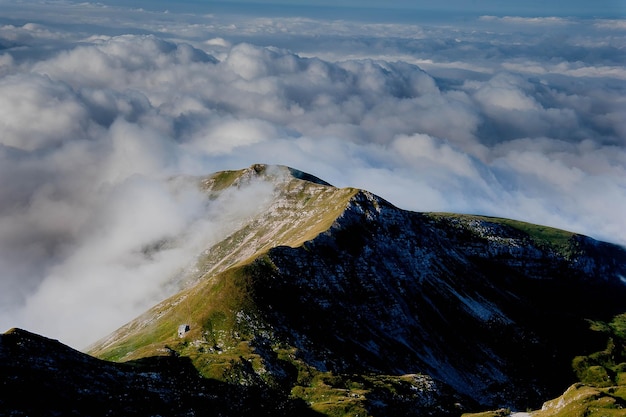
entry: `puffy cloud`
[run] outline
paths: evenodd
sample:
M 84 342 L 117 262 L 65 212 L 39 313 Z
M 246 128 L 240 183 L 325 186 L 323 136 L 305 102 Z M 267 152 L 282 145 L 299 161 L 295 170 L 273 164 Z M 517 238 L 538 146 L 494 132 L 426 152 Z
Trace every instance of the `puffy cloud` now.
M 58 145 L 67 140 L 75 138 L 82 138 L 86 136 L 89 123 L 86 110 L 71 89 L 61 83 L 54 82 L 44 76 L 34 75 L 13 75 L 0 80 L 0 111 L 3 116 L 0 122 L 0 144 L 25 150 L 34 150 Z
M 275 19 L 238 16 L 167 13 L 83 3 L 55 9 L 43 3 L 36 6 L 45 12 L 37 25 L 8 23 L 0 27 L 0 265 L 0 325 L 27 327 L 81 347 L 128 320 L 173 290 L 201 250 L 257 210 L 262 210 L 270 190 L 257 186 L 214 202 L 176 178 L 244 167 L 256 162 L 286 164 L 322 177 L 335 185 L 363 187 L 406 209 L 468 212 L 510 217 L 569 229 L 625 244 L 626 229 L 622 207 L 626 207 L 626 133 L 622 59 L 618 53 L 625 40 L 619 21 L 596 21 L 590 25 L 573 18 L 483 18 L 451 25 L 423 22 L 418 25 L 282 17 Z M 34 21 L 32 8 L 13 5 L 14 20 Z
M 158 85 L 162 77 L 168 84 L 173 81 L 170 77 L 177 74 L 164 73 L 160 70 L 189 65 L 192 71 L 195 63 L 216 62 L 214 58 L 200 50 L 185 44 L 179 45 L 159 39 L 153 36 L 139 36 L 123 35 L 118 37 L 97 39 L 94 44 L 87 46 L 79 46 L 63 52 L 52 58 L 39 62 L 32 67 L 35 72 L 46 74 L 55 79 L 65 81 L 71 85 L 85 87 L 122 89 L 136 87 L 150 87 L 158 92 Z
M 524 92 L 523 87 L 519 84 L 528 84 L 516 77 L 514 78 L 503 74 L 499 74 L 486 83 L 480 86 L 474 95 L 477 101 L 485 108 L 487 112 L 496 112 L 500 110 L 507 111 L 531 111 L 540 109 L 540 105 L 531 97 Z
M 0 45 L 4 45 L 4 47 L 15 46 L 20 46 L 24 44 L 31 44 L 36 43 L 39 41 L 45 41 L 63 39 L 70 36 L 66 32 L 53 30 L 43 25 L 34 23 L 26 23 L 22 26 L 8 25 L 4 25 L 0 26 Z
M 265 121 L 261 120 L 247 119 L 241 120 L 225 118 L 223 119 L 218 119 L 215 123 L 209 124 L 201 131 L 194 134 L 194 139 L 193 146 L 211 155 L 216 155 L 228 153 L 239 147 L 246 146 L 262 141 L 274 139 L 283 135 L 276 126 Z
M 465 153 L 454 149 L 450 146 L 442 143 L 439 143 L 430 136 L 422 134 L 417 134 L 412 136 L 402 136 L 395 139 L 392 145 L 393 150 L 402 158 L 412 165 L 420 165 L 422 170 L 428 170 L 438 175 L 445 172 L 447 175 L 452 174 L 464 179 L 478 180 L 480 176 L 476 171 L 473 160 Z

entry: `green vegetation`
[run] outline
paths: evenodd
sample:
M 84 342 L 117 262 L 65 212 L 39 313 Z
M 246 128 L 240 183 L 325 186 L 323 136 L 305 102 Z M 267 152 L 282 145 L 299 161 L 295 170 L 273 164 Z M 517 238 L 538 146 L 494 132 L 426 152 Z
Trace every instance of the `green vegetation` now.
M 609 323 L 597 321 L 591 321 L 590 324 L 591 329 L 606 334 L 607 338 L 607 344 L 606 349 L 591 354 L 587 356 L 579 356 L 574 359 L 572 364 L 578 378 L 582 383 L 596 387 L 607 387 L 619 384 L 626 380 L 626 313 L 615 316 Z
M 486 216 L 448 213 L 427 213 L 428 216 L 438 221 L 459 222 L 464 225 L 468 225 L 472 222 L 485 222 L 518 230 L 524 234 L 537 245 L 541 247 L 548 247 L 567 257 L 573 252 L 572 241 L 572 237 L 576 234 L 564 230 L 510 219 Z
M 607 388 L 601 388 L 580 384 L 576 384 L 571 387 L 559 398 L 546 402 L 541 410 L 536 411 L 532 413 L 533 417 L 622 417 L 626 416 L 626 387 L 622 386 Z
M 250 300 L 250 278 L 244 268 L 232 268 L 192 288 L 182 292 L 158 305 L 136 321 L 126 330 L 127 334 L 119 338 L 113 345 L 95 349 L 91 353 L 103 359 L 116 361 L 134 359 L 147 356 L 168 355 L 185 347 L 188 340 L 196 340 L 209 347 L 219 346 L 222 350 L 236 348 L 241 340 L 251 336 L 251 329 L 246 329 L 245 320 L 238 320 L 237 312 L 246 312 L 248 318 L 254 315 L 254 305 Z M 190 324 L 190 330 L 182 340 L 177 337 L 177 329 L 180 324 Z
M 340 377 L 328 372 L 320 372 L 314 369 L 308 367 L 305 371 L 306 376 L 304 381 L 299 374 L 299 385 L 295 385 L 291 390 L 291 395 L 295 398 L 303 399 L 313 410 L 329 416 L 351 416 L 358 415 L 367 416 L 366 399 L 367 390 L 361 385 L 353 383 L 346 377 Z
M 211 176 L 207 184 L 210 184 L 211 191 L 218 192 L 232 186 L 236 180 L 240 178 L 245 171 L 246 170 L 229 170 L 225 171 L 221 171 Z
M 306 372 L 308 377 L 306 380 L 298 379 L 298 384 L 293 387 L 291 391 L 293 397 L 302 399 L 310 405 L 313 410 L 328 416 L 365 416 L 381 414 L 386 415 L 419 415 L 419 407 L 424 407 L 424 411 L 432 411 L 433 403 L 426 405 L 421 402 L 421 396 L 432 389 L 430 378 L 422 375 L 402 375 L 398 376 L 375 374 L 347 375 L 336 375 L 329 372 L 321 372 L 309 368 Z
M 531 412 L 532 417 L 626 417 L 626 313 L 615 316 L 609 323 L 598 321 L 590 321 L 591 329 L 606 334 L 608 339 L 606 349 L 586 356 L 577 356 L 572 363 L 573 368 L 580 382 L 571 386 L 563 395 L 545 403 L 541 410 Z M 466 414 L 462 417 L 506 417 L 508 413 L 503 414 L 502 410 L 480 413 Z
M 511 227 L 521 231 L 527 234 L 536 242 L 542 244 L 546 244 L 560 251 L 569 249 L 571 243 L 571 239 L 574 235 L 573 233 L 564 230 L 513 220 L 509 219 L 484 218 L 497 221 L 497 223 Z

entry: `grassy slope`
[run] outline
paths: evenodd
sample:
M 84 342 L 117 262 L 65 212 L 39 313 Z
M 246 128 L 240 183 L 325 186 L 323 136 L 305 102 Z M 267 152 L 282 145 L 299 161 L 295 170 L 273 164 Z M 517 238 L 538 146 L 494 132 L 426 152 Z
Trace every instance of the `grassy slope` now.
M 571 242 L 575 234 L 571 232 L 555 228 L 510 219 L 486 216 L 464 214 L 444 213 L 435 213 L 428 213 L 428 215 L 435 219 L 447 221 L 457 221 L 464 225 L 469 225 L 473 222 L 485 222 L 515 229 L 525 234 L 540 247 L 548 247 L 567 257 L 572 249 Z
M 622 417 L 626 416 L 626 384 L 601 388 L 580 383 L 570 386 L 562 396 L 546 402 L 541 410 L 529 411 L 530 417 Z M 498 410 L 479 413 L 463 414 L 462 417 L 507 417 L 511 415 L 510 410 Z

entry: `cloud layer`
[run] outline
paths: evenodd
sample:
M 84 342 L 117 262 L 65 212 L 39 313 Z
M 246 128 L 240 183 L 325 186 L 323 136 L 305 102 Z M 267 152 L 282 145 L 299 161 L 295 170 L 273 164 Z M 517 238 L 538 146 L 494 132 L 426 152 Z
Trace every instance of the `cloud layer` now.
M 32 8 L 6 5 L 13 20 L 0 20 L 0 326 L 23 326 L 81 348 L 124 323 L 172 291 L 172 280 L 192 266 L 195 255 L 252 213 L 244 210 L 225 219 L 220 213 L 236 213 L 227 207 L 262 207 L 241 201 L 265 201 L 269 191 L 258 187 L 214 203 L 174 178 L 248 166 L 256 162 L 286 164 L 312 173 L 338 186 L 361 186 L 402 207 L 419 211 L 453 211 L 509 217 L 567 229 L 626 245 L 626 113 L 625 68 L 626 28 L 621 20 L 583 20 L 560 17 L 487 16 L 454 24 L 363 23 L 306 17 L 273 19 L 131 10 L 86 3 L 52 7 L 42 3 L 36 20 Z

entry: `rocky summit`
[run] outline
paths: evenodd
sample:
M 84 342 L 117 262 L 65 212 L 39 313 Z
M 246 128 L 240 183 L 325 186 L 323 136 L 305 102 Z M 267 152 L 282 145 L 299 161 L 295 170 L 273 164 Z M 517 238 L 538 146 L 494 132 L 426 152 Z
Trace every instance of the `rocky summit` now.
M 33 406 L 14 400 L 16 391 L 68 392 L 86 401 L 61 402 L 56 395 L 48 395 L 36 411 L 57 410 L 62 414 L 95 415 L 88 402 L 128 415 L 281 415 L 460 416 L 463 412 L 502 408 L 521 410 L 540 408 L 543 402 L 558 396 L 579 379 L 571 361 L 606 347 L 606 336 L 589 323 L 607 323 L 626 310 L 626 249 L 562 230 L 506 219 L 446 213 L 419 213 L 402 210 L 367 191 L 351 188 L 340 189 L 306 173 L 282 166 L 255 165 L 244 170 L 220 172 L 205 178 L 189 178 L 212 198 L 258 184 L 271 185 L 272 197 L 260 212 L 245 220 L 235 232 L 198 255 L 197 266 L 177 282 L 181 290 L 91 347 L 86 354 L 70 350 L 56 342 L 15 329 L 0 338 L 0 362 L 3 374 L 0 408 L 10 415 L 32 415 Z M 612 383 L 619 385 L 620 372 L 611 370 Z

